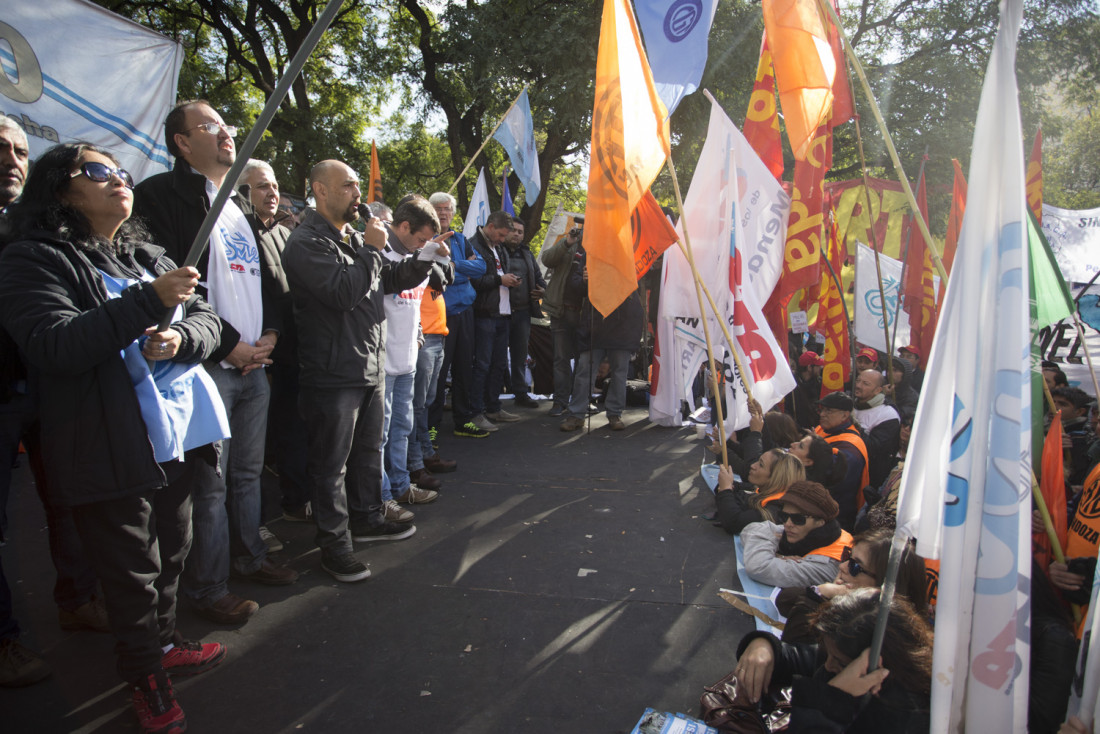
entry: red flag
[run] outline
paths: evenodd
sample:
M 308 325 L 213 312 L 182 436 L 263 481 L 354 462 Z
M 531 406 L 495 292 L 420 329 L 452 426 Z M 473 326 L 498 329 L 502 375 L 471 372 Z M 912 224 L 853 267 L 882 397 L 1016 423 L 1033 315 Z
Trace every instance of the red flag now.
M 1068 526 L 1063 455 L 1063 436 L 1060 410 L 1054 416 L 1044 442 L 1042 456 L 1040 489 L 1061 547 L 1066 548 Z M 1033 552 L 1035 559 L 1045 572 L 1053 559 L 1052 545 L 1046 533 L 1033 533 Z
M 370 178 L 368 187 L 367 198 L 367 203 L 379 202 L 383 201 L 382 185 L 380 171 L 379 161 L 374 141 L 372 139 L 371 152 L 371 159 Z
M 916 347 L 920 356 L 920 367 L 925 368 L 934 336 L 936 325 L 936 297 L 934 291 L 933 266 L 930 252 L 915 217 L 910 217 L 907 248 L 902 287 L 904 296 L 903 304 L 910 321 L 910 346 Z M 919 215 L 927 220 L 926 181 L 922 170 L 916 195 Z
M 957 159 L 952 159 L 954 174 L 952 202 L 949 216 L 944 250 L 942 259 L 945 271 L 950 276 L 954 258 L 961 230 L 966 203 L 967 193 L 967 183 L 960 164 Z M 941 286 L 941 292 L 945 289 Z
M 782 146 L 776 97 L 775 80 L 772 59 L 765 33 L 762 38 L 761 49 L 754 85 L 743 128 L 743 133 L 753 149 L 777 179 L 781 181 L 784 169 Z
M 829 393 L 844 389 L 850 377 L 851 363 L 848 322 L 845 313 L 842 293 L 833 277 L 833 271 L 839 276 L 844 258 L 843 247 L 839 240 L 834 215 L 829 227 L 829 242 L 826 256 L 832 267 L 832 273 L 822 269 L 818 318 L 819 331 L 825 335 L 824 358 L 825 364 L 822 374 L 822 397 Z
M 640 280 L 650 268 L 655 260 L 678 239 L 677 233 L 651 192 L 647 190 L 631 215 L 631 226 L 636 276 Z
M 1037 131 L 1027 169 L 1026 189 L 1028 205 L 1035 216 L 1038 223 L 1042 224 L 1042 205 L 1043 201 L 1042 194 L 1043 183 L 1042 176 L 1042 135 L 1041 127 Z

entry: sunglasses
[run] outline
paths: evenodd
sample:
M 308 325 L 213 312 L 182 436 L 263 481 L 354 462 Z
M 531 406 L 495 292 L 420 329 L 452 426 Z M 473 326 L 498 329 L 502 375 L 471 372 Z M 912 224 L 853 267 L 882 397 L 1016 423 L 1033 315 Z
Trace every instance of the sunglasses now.
M 845 547 L 842 551 L 840 563 L 848 563 L 850 573 L 853 577 L 862 574 L 866 574 L 876 581 L 878 581 L 878 577 L 872 573 L 861 563 L 852 557 L 852 551 L 851 547 Z
M 781 524 L 785 524 L 789 520 L 793 525 L 801 527 L 801 526 L 805 525 L 810 516 L 802 513 L 789 513 L 781 511 L 777 513 Z
M 235 137 L 238 131 L 237 126 L 230 126 L 223 123 L 207 122 L 196 126 L 183 132 L 189 132 L 196 129 L 201 130 L 209 134 L 214 135 L 218 134 L 219 130 L 224 129 L 230 137 Z
M 90 180 L 97 183 L 105 183 L 110 181 L 112 176 L 117 176 L 124 184 L 128 188 L 133 189 L 134 183 L 130 174 L 125 170 L 121 168 L 114 168 L 98 162 L 84 162 L 76 172 L 71 174 L 71 178 L 75 178 L 81 175 L 85 176 Z

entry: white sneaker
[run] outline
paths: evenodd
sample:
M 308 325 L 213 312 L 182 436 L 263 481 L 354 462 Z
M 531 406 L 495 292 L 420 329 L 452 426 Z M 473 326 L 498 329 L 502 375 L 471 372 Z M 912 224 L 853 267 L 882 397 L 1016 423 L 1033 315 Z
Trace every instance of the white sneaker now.
M 520 416 L 513 414 L 502 409 L 495 413 L 486 413 L 486 417 L 495 422 L 516 422 L 520 420 Z
M 284 546 L 282 542 L 265 526 L 261 525 L 259 528 L 259 533 L 260 539 L 264 542 L 267 547 L 268 552 L 274 553 L 283 550 Z
M 485 414 L 478 414 L 470 420 L 479 428 L 485 431 L 492 432 L 498 431 L 500 429 L 494 423 L 487 418 Z
M 384 516 L 387 521 L 401 523 L 410 522 L 415 518 L 414 513 L 400 506 L 394 498 L 384 503 Z

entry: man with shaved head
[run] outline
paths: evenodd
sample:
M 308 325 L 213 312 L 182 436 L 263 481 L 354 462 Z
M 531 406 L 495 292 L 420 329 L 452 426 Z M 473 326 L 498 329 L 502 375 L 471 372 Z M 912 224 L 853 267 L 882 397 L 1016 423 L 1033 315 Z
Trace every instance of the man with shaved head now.
M 854 384 L 853 392 L 856 402 L 853 418 L 863 431 L 868 454 L 869 481 L 872 487 L 880 488 L 897 461 L 900 439 L 900 416 L 895 408 L 885 403 L 885 393 L 886 377 L 876 369 L 867 369 L 859 373 Z
M 284 255 L 299 337 L 301 408 L 308 429 L 308 469 L 322 568 L 340 582 L 355 582 L 367 578 L 371 572 L 352 554 L 352 543 L 404 539 L 415 533 L 415 526 L 385 521 L 382 494 L 382 459 L 386 332 L 384 296 L 417 287 L 428 276 L 432 261 L 422 252 L 394 263 L 382 256 L 388 231 L 378 218 L 369 219 L 362 234 L 350 225 L 359 219 L 360 185 L 357 173 L 341 161 L 329 160 L 315 165 L 309 179 L 316 206 L 290 235 Z

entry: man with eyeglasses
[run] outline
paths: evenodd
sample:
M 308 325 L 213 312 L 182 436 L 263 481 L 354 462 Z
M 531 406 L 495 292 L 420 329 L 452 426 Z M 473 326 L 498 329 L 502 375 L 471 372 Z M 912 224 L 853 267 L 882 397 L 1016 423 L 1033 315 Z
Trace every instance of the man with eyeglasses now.
M 842 481 L 832 488 L 834 494 L 842 503 L 840 507 L 840 522 L 843 527 L 853 528 L 858 510 L 864 505 L 863 489 L 869 485 L 869 462 L 868 449 L 862 432 L 852 419 L 854 401 L 846 393 L 838 391 L 827 395 L 817 402 L 819 423 L 814 432 L 823 438 L 845 457 L 847 464 L 847 471 Z
M 268 545 L 260 538 L 261 488 L 269 392 L 264 366 L 272 364 L 271 354 L 281 328 L 278 308 L 265 305 L 261 280 L 265 278 L 253 228 L 246 216 L 253 212 L 249 201 L 235 193 L 222 209 L 199 264 L 202 294 L 222 319 L 221 345 L 204 365 L 217 386 L 229 417 L 232 437 L 223 444 L 220 473 L 203 470 L 193 492 L 193 542 L 180 588 L 201 616 L 221 624 L 243 625 L 258 608 L 258 604 L 228 591 L 228 577 L 232 575 L 270 585 L 291 584 L 299 574 L 268 559 Z M 220 186 L 235 184 L 224 180 L 236 157 L 233 137 L 236 133 L 205 100 L 194 100 L 177 103 L 165 120 L 165 144 L 176 159 L 174 170 L 145 179 L 135 190 L 134 215 L 143 217 L 155 239 L 175 262 L 182 263 Z

